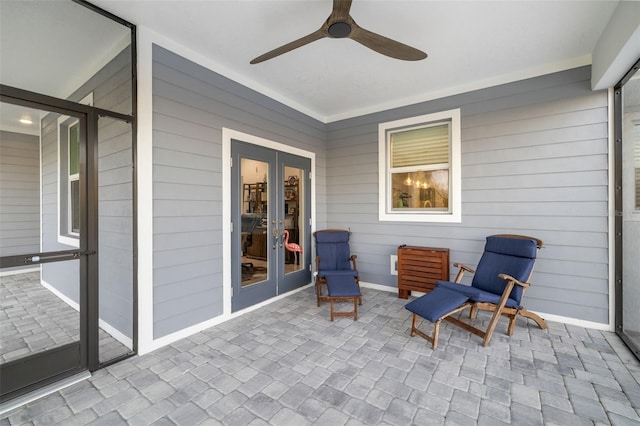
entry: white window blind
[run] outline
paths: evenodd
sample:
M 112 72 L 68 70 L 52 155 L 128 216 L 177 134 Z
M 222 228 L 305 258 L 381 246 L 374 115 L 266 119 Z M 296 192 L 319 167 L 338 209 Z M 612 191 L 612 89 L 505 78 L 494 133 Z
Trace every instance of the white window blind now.
M 447 122 L 436 125 L 412 130 L 394 132 L 390 134 L 391 150 L 391 166 L 392 168 L 449 163 L 450 126 Z

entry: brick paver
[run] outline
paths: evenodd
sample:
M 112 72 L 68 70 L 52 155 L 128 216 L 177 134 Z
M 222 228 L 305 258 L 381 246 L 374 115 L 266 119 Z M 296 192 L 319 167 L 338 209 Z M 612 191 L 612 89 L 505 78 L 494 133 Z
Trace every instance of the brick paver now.
M 501 424 L 640 424 L 640 364 L 613 333 L 549 322 L 549 330 L 541 330 L 519 318 L 513 337 L 505 336 L 506 320 L 499 323 L 490 347 L 482 348 L 481 339 L 446 323 L 442 324 L 438 349 L 434 352 L 423 338 L 409 336 L 410 315 L 403 307 L 406 302 L 394 294 L 364 288 L 358 322 L 348 318 L 329 321 L 327 303 L 317 308 L 312 288 L 300 292 L 141 357 L 131 358 L 96 372 L 90 379 L 6 413 L 0 420 L 0 425 L 29 424 L 85 424 L 180 425 L 249 424 L 253 425 L 462 424 L 496 425 Z M 489 315 L 480 312 L 476 321 L 487 322 Z M 428 330 L 432 326 L 425 322 L 421 327 Z

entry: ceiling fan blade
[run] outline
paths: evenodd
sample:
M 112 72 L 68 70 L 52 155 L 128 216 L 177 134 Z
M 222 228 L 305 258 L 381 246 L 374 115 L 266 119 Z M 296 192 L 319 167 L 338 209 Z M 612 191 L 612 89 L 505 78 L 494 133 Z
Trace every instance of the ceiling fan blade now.
M 256 64 L 278 56 L 322 38 L 326 36 L 324 30 L 322 28 L 308 35 L 296 40 L 286 44 L 257 57 L 249 62 L 251 64 Z
M 328 21 L 334 22 L 332 21 L 347 21 L 349 17 L 350 10 L 352 2 L 352 0 L 333 0 L 333 9 Z
M 354 23 L 351 32 L 348 37 L 377 52 L 390 57 L 403 60 L 414 61 L 425 59 L 427 54 L 417 49 L 367 30 L 360 27 Z

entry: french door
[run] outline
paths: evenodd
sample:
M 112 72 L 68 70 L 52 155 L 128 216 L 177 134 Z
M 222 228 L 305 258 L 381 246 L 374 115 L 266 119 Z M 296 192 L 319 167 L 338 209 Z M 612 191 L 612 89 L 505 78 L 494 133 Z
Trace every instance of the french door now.
M 231 194 L 232 207 L 231 212 L 233 225 L 231 242 L 232 284 L 232 312 L 239 310 L 292 290 L 309 283 L 311 279 L 310 264 L 311 239 L 310 234 L 310 159 L 261 146 L 233 140 L 231 144 L 232 163 Z

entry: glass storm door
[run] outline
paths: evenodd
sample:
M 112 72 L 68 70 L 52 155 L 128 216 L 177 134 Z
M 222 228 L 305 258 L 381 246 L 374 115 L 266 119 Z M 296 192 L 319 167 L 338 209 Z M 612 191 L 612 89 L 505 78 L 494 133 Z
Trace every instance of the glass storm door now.
M 617 291 L 622 304 L 618 308 L 617 332 L 622 332 L 626 342 L 632 347 L 636 357 L 640 358 L 640 264 L 638 260 L 640 256 L 640 72 L 636 71 L 621 88 L 622 97 L 621 106 L 621 121 L 622 149 L 621 153 L 622 203 L 622 213 L 620 217 L 622 224 L 622 286 Z
M 16 105 L 5 100 L 0 105 L 0 290 L 2 341 L 0 348 L 0 395 L 4 400 L 7 395 L 15 396 L 47 383 L 87 368 L 87 276 L 89 255 L 87 233 L 87 116 L 76 112 L 19 101 Z
M 310 282 L 310 198 L 309 181 L 310 160 L 305 158 L 264 147 L 232 140 L 232 212 L 233 229 L 232 236 L 232 311 L 237 311 L 299 287 Z

